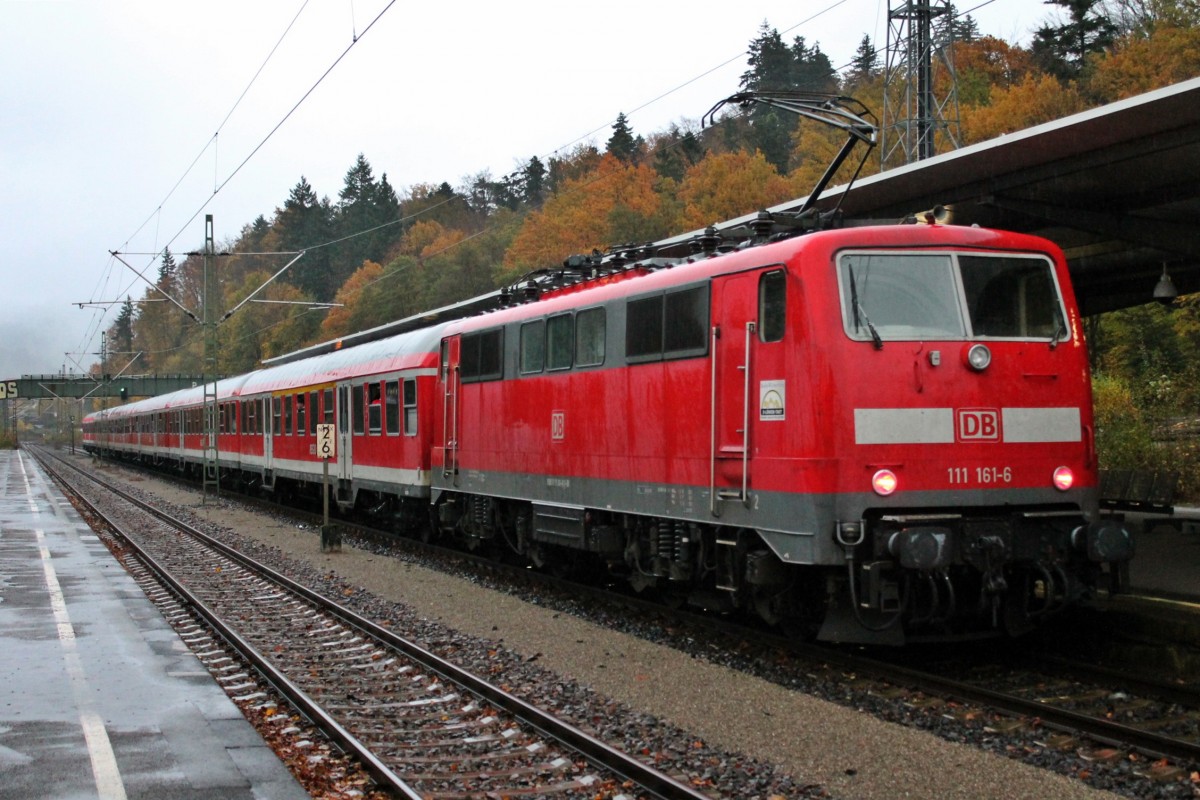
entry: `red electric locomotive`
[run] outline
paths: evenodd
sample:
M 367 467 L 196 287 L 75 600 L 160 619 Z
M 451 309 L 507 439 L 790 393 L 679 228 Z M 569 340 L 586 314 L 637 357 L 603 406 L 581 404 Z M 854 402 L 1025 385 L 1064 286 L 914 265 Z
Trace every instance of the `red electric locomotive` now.
M 537 301 L 454 323 L 445 330 L 438 375 L 432 486 L 442 530 L 477 539 L 500 539 L 539 565 L 586 553 L 639 589 L 654 588 L 706 606 L 741 608 L 832 640 L 882 642 L 992 630 L 1018 631 L 1095 587 L 1102 572 L 1132 555 L 1128 532 L 1098 517 L 1089 371 L 1078 315 L 1061 252 L 1045 240 L 983 229 L 935 225 L 901 225 L 826 231 L 652 271 L 637 267 L 624 275 L 548 291 Z

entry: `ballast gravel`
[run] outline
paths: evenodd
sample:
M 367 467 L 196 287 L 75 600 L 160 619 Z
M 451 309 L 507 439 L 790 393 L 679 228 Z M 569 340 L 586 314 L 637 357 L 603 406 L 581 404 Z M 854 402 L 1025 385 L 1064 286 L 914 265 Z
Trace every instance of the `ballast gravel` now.
M 491 670 L 515 693 L 572 719 L 621 747 L 685 766 L 708 779 L 714 796 L 751 800 L 802 797 L 860 798 L 866 800 L 902 798 L 1026 798 L 1033 800 L 1117 797 L 1061 774 L 877 717 L 878 711 L 848 707 L 753 675 L 753 670 L 726 667 L 698 641 L 689 650 L 657 643 L 653 631 L 634 636 L 543 604 L 536 598 L 524 598 L 483 587 L 478 579 L 426 568 L 408 557 L 379 553 L 375 547 L 345 544 L 340 553 L 322 554 L 319 530 L 221 499 L 202 501 L 200 492 L 108 465 L 105 474 L 160 499 L 168 511 L 184 511 L 205 530 L 243 539 L 239 547 L 297 580 L 319 584 L 361 612 L 366 611 L 443 656 L 460 655 L 469 669 Z

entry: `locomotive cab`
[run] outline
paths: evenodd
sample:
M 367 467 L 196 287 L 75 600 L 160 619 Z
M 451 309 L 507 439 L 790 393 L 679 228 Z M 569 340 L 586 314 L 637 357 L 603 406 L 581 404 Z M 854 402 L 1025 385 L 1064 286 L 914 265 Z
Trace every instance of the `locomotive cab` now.
M 831 356 L 843 369 L 835 391 L 845 438 L 839 450 L 835 520 L 831 537 L 846 571 L 832 585 L 821 638 L 852 641 L 887 641 L 985 631 L 1016 633 L 1096 589 L 1103 575 L 1116 590 L 1121 564 L 1132 556 L 1132 538 L 1119 524 L 1099 520 L 1089 373 L 1076 310 L 1061 256 L 1010 235 L 971 235 L 970 247 L 941 236 L 934 225 L 905 247 L 843 249 L 834 255 L 842 337 Z

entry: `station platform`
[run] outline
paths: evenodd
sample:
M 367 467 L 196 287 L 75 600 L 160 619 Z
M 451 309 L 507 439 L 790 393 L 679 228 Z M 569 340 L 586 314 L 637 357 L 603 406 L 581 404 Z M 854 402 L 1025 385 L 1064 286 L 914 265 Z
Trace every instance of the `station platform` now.
M 1200 509 L 1189 507 L 1177 507 L 1172 515 L 1126 513 L 1125 517 L 1135 535 L 1135 554 L 1130 564 L 1130 592 L 1200 604 Z
M 189 650 L 32 458 L 16 450 L 0 452 L 0 799 L 67 798 L 206 800 L 252 798 L 299 800 L 310 797 Z

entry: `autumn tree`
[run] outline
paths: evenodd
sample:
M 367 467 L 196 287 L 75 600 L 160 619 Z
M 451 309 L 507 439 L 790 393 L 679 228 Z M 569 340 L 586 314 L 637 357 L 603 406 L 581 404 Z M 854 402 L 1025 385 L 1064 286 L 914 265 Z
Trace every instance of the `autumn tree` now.
M 856 87 L 874 79 L 879 74 L 880 60 L 879 52 L 872 42 L 869 35 L 864 34 L 857 49 L 845 78 L 845 89 L 850 92 Z
M 302 177 L 292 189 L 282 208 L 276 210 L 274 228 L 278 248 L 282 251 L 309 250 L 303 259 L 294 266 L 288 280 L 302 291 L 319 300 L 329 300 L 338 286 L 330 278 L 330 248 L 317 247 L 333 240 L 334 211 L 327 198 L 320 200 L 306 178 Z
M 341 284 L 368 259 L 382 259 L 392 241 L 398 238 L 400 233 L 393 224 L 400 219 L 400 203 L 394 190 L 388 182 L 385 172 L 377 182 L 365 156 L 360 153 L 352 167 L 347 171 L 334 214 L 334 236 L 340 241 L 331 257 L 332 265 L 325 285 L 315 293 L 318 298 L 324 300 L 329 299 Z
M 1186 80 L 1200 74 L 1200 26 L 1179 27 L 1159 24 L 1146 36 L 1130 36 L 1118 41 L 1111 56 L 1097 61 L 1089 81 L 1089 92 L 1100 102 L 1113 102 Z
M 741 75 L 740 85 L 743 91 L 768 91 L 797 90 L 822 93 L 834 93 L 839 85 L 836 72 L 818 44 L 809 47 L 803 37 L 797 37 L 790 46 L 784 43 L 779 33 L 764 23 L 757 37 L 749 45 L 748 70 Z M 791 146 L 791 136 L 798 123 L 795 115 L 760 104 L 753 104 L 748 111 L 749 125 L 747 144 L 749 148 L 759 150 L 778 172 L 787 172 Z
M 165 363 L 181 340 L 184 326 L 191 323 L 184 313 L 166 297 L 178 299 L 179 292 L 178 269 L 174 257 L 169 249 L 164 249 L 154 288 L 147 288 L 144 294 L 142 306 L 133 326 L 133 347 L 143 352 L 143 361 L 151 372 L 165 372 Z
M 623 162 L 629 163 L 638 159 L 645 147 L 645 143 L 641 136 L 634 137 L 626 115 L 620 111 L 612 127 L 613 132 L 606 145 L 606 152 Z
M 570 254 L 590 252 L 594 248 L 602 249 L 611 244 L 630 241 L 630 232 L 613 225 L 634 215 L 642 219 L 656 219 L 661 206 L 660 197 L 655 193 L 656 173 L 647 165 L 625 165 L 606 153 L 595 171 L 567 181 L 540 209 L 529 213 L 504 257 L 503 276 L 512 276 L 535 268 L 557 265 Z
M 737 152 L 711 155 L 689 169 L 678 191 L 678 196 L 684 207 L 682 222 L 684 228 L 696 229 L 777 204 L 794 196 L 793 187 L 775 169 L 759 151 L 754 153 Z
M 351 321 L 364 295 L 383 275 L 383 266 L 372 261 L 365 261 L 347 280 L 338 291 L 334 299 L 335 307 L 330 309 L 321 324 L 320 335 L 322 340 L 330 340 L 345 336 L 356 331 Z
M 1081 75 L 1089 55 L 1105 52 L 1113 43 L 1117 28 L 1105 14 L 1101 0 L 1047 0 L 1047 2 L 1065 9 L 1068 15 L 1068 20 L 1057 25 L 1046 23 L 1036 31 L 1031 47 L 1031 53 L 1040 68 L 1062 80 L 1077 78 Z
M 1030 72 L 1021 83 L 1010 88 L 992 92 L 990 105 L 963 108 L 961 127 L 964 145 L 987 140 L 1005 133 L 1016 131 L 1079 112 L 1085 108 L 1085 103 L 1073 85 L 1063 86 L 1051 75 L 1036 75 Z

